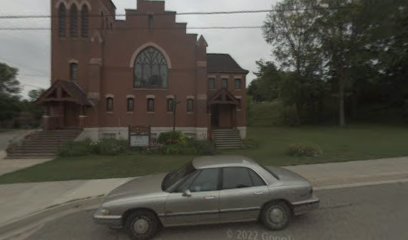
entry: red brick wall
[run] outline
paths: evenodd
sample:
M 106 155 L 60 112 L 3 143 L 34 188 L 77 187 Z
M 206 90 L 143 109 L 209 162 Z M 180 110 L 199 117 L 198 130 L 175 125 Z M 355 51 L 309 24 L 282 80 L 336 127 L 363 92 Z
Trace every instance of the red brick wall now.
M 165 15 L 156 15 L 164 12 L 164 2 L 154 2 L 139 0 L 137 4 L 137 10 L 126 10 L 126 20 L 114 21 L 113 17 L 115 10 L 110 0 L 86 0 L 91 5 L 89 23 L 89 38 L 81 38 L 79 29 L 79 37 L 73 38 L 69 36 L 69 18 L 67 18 L 66 37 L 61 39 L 58 35 L 58 8 L 57 3 L 62 1 L 52 0 L 52 81 L 60 80 L 69 80 L 69 62 L 73 60 L 79 63 L 79 72 L 78 83 L 93 101 L 96 106 L 87 110 L 86 127 L 125 127 L 129 125 L 150 125 L 154 127 L 171 127 L 173 118 L 166 108 L 167 96 L 171 95 L 176 96 L 180 103 L 177 109 L 177 127 L 210 127 L 210 118 L 207 110 L 208 88 L 208 77 L 206 65 L 206 45 L 204 41 L 199 41 L 196 34 L 186 34 L 186 23 L 175 23 L 175 13 L 169 12 Z M 169 80 L 169 89 L 133 89 L 134 70 L 132 60 L 137 52 L 143 46 L 156 46 L 170 59 Z M 243 88 L 239 90 L 234 89 L 234 81 L 236 74 L 229 74 L 230 90 L 235 96 L 241 96 L 242 110 L 237 113 L 237 126 L 246 126 L 246 112 L 245 75 L 241 75 Z M 150 95 L 155 95 L 155 113 L 146 113 L 146 97 Z M 114 109 L 112 113 L 106 113 L 106 95 L 114 95 Z M 135 97 L 135 108 L 133 113 L 127 113 L 127 94 Z M 194 113 L 187 113 L 186 109 L 187 97 L 194 96 Z M 153 15 L 153 23 L 149 29 L 149 16 L 139 13 L 148 13 Z M 217 74 L 217 82 L 221 82 L 218 78 L 226 74 Z M 105 15 L 104 20 L 99 17 L 102 11 Z M 69 14 L 69 3 L 66 14 Z M 65 0 L 70 3 L 75 1 Z

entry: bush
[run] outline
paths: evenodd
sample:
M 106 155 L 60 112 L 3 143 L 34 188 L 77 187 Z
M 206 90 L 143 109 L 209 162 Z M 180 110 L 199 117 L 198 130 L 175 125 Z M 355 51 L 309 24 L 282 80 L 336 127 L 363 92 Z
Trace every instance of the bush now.
M 58 154 L 59 156 L 66 157 L 84 156 L 87 155 L 92 154 L 94 150 L 94 147 L 91 140 L 90 139 L 86 139 L 86 140 L 76 142 L 72 141 L 65 144 L 59 149 Z
M 216 149 L 214 145 L 214 144 L 209 141 L 199 141 L 191 139 L 187 139 L 189 140 L 185 143 L 171 144 L 163 145 L 161 149 L 161 153 L 167 155 L 213 155 L 216 153 Z
M 170 132 L 162 133 L 160 134 L 158 139 L 158 143 L 167 145 L 178 144 L 186 144 L 188 141 L 188 137 L 183 134 L 182 132 L 176 131 L 172 131 Z
M 202 140 L 203 141 L 195 140 L 191 140 L 190 144 L 194 150 L 195 152 L 195 154 L 202 155 L 215 155 L 216 153 L 216 148 L 213 142 Z
M 247 138 L 248 139 L 244 139 L 243 141 L 243 145 L 245 149 L 255 149 L 259 147 L 259 144 L 256 140 Z
M 110 139 L 104 139 L 98 142 L 97 142 L 94 149 L 96 154 L 105 155 L 117 155 L 121 153 L 124 153 L 128 148 L 128 141 L 124 140 Z
M 293 144 L 291 145 L 290 145 L 287 151 L 287 154 L 290 156 L 301 157 L 314 157 L 318 156 L 322 154 L 322 151 L 320 147 L 316 145 L 297 144 Z

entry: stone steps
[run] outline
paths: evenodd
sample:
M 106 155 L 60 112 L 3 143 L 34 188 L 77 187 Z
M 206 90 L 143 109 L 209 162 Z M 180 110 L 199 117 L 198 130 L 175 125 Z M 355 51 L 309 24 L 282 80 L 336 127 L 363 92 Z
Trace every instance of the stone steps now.
M 242 141 L 240 137 L 239 131 L 235 129 L 216 129 L 218 130 L 213 130 L 213 136 L 215 144 L 218 150 L 219 149 L 238 149 L 242 148 Z
M 73 130 L 59 130 L 43 131 L 34 133 L 22 141 L 22 143 L 12 148 L 8 152 L 7 159 L 27 159 L 31 158 L 35 159 L 42 158 L 50 158 L 55 157 L 60 147 L 62 147 L 66 142 L 73 141 L 80 134 L 81 130 Z

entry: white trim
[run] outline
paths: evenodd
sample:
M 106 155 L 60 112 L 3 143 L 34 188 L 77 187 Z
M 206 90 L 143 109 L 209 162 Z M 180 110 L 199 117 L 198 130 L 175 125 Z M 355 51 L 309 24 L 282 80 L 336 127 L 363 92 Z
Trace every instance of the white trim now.
M 65 6 L 66 10 L 68 10 L 70 6 L 68 4 L 65 0 L 58 0 L 55 5 L 55 8 L 57 8 L 57 10 L 62 2 Z
M 239 129 L 241 139 L 246 139 L 247 135 L 247 127 L 237 127 L 238 131 Z
M 83 5 L 87 5 L 89 12 L 92 10 L 91 4 L 87 1 L 86 0 L 82 0 L 82 3 L 80 5 L 80 9 L 82 10 Z
M 103 128 L 84 128 L 82 133 L 80 135 L 75 141 L 83 140 L 89 138 L 94 141 L 102 140 L 103 134 L 115 134 L 117 139 L 123 139 L 128 140 L 128 127 L 105 127 Z M 203 128 L 189 127 L 177 127 L 176 130 L 182 132 L 186 134 L 195 136 L 196 139 L 203 140 L 208 140 L 208 128 L 202 127 Z M 172 127 L 151 127 L 152 135 L 155 135 L 157 138 L 160 134 L 160 133 L 172 131 Z
M 112 94 L 107 94 L 106 93 L 105 98 L 114 98 L 114 95 Z
M 126 97 L 127 99 L 132 98 L 134 99 L 136 97 L 133 95 L 127 95 Z
M 220 77 L 222 79 L 226 79 L 230 80 L 231 79 L 231 75 L 222 74 Z
M 233 96 L 238 99 L 242 99 L 242 96 Z
M 70 10 L 72 6 L 75 5 L 76 5 L 78 11 L 80 8 L 81 4 L 76 0 L 71 0 L 71 2 L 69 6 Z
M 176 97 L 173 95 L 169 95 L 165 97 L 168 99 L 174 99 Z
M 70 64 L 74 63 L 79 64 L 79 61 L 75 59 L 72 59 L 67 62 Z
M 169 69 L 173 68 L 169 57 L 166 51 L 161 47 L 155 43 L 153 42 L 149 42 L 144 44 L 137 49 L 136 49 L 131 58 L 129 64 L 130 68 L 134 68 L 134 65 L 137 57 L 145 48 L 149 47 L 153 47 L 157 49 L 162 53 L 165 58 Z
M 190 95 L 192 96 L 187 96 L 186 99 L 190 99 L 194 100 L 195 98 L 195 96 L 194 96 Z
M 209 79 L 213 78 L 216 79 L 216 75 L 214 74 L 211 74 L 207 75 L 208 80 Z
M 155 95 L 146 95 L 146 99 L 155 99 L 156 98 Z

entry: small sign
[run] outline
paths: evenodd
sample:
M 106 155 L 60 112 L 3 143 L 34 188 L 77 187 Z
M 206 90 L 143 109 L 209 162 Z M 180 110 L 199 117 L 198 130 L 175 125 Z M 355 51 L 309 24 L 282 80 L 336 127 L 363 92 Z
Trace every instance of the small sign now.
M 149 136 L 145 136 L 131 135 L 130 138 L 130 146 L 133 147 L 148 147 L 149 145 Z
M 129 126 L 129 146 L 132 147 L 150 147 L 151 129 L 150 127 L 142 126 Z

